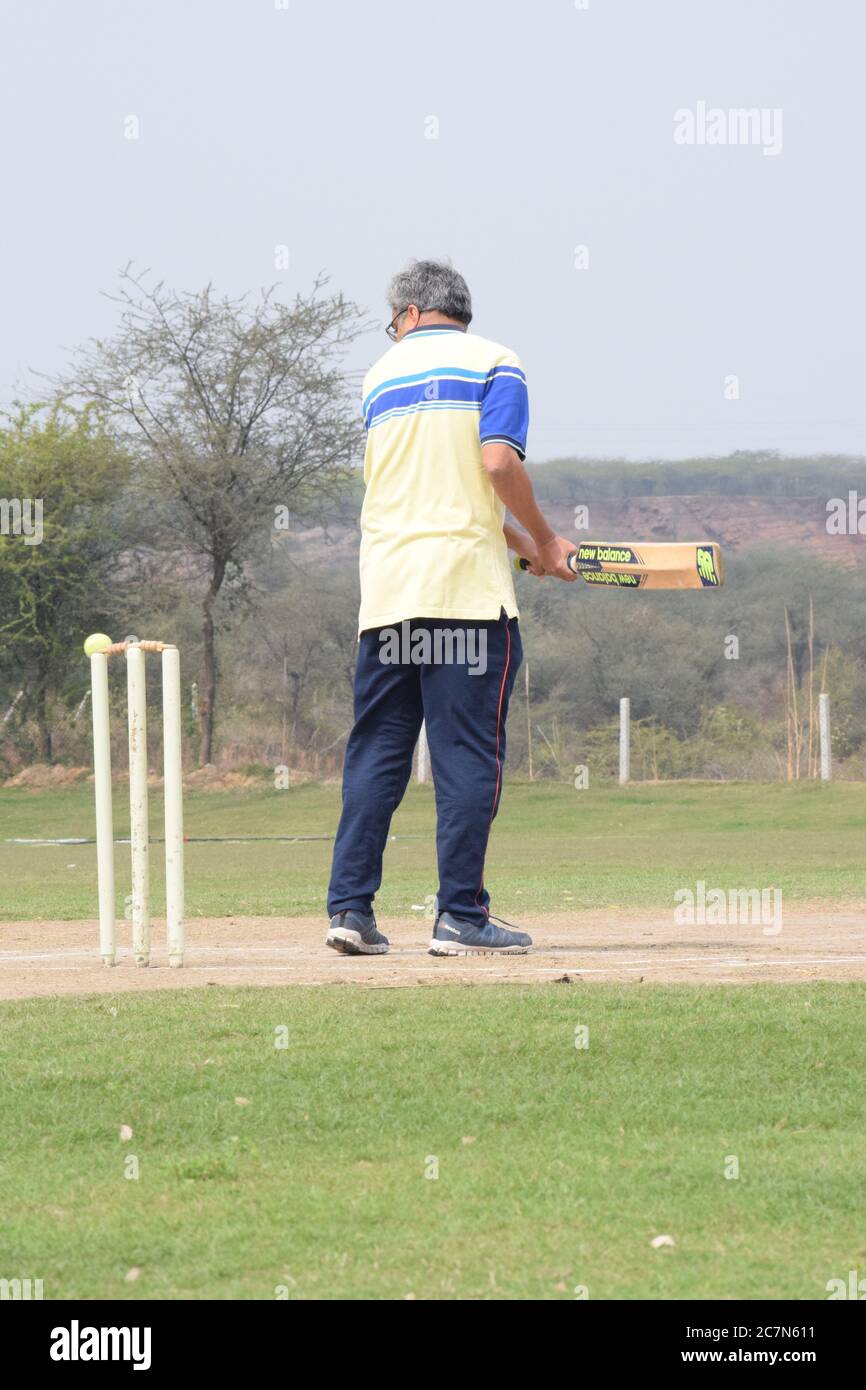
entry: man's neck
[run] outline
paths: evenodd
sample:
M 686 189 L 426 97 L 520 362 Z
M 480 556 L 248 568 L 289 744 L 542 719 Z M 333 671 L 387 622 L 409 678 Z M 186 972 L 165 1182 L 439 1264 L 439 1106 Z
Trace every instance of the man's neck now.
M 429 311 L 422 314 L 416 327 L 421 328 L 440 326 L 445 326 L 458 329 L 465 332 L 468 326 L 453 318 L 449 317 L 438 311 Z

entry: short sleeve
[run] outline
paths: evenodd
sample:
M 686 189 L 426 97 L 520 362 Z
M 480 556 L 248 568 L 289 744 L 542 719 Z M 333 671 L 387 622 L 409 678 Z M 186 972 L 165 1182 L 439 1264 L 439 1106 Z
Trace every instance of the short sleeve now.
M 501 443 L 509 444 L 518 454 L 522 461 L 525 457 L 529 418 L 528 395 L 525 375 L 517 358 L 509 354 L 492 366 L 485 381 L 480 418 L 480 444 Z

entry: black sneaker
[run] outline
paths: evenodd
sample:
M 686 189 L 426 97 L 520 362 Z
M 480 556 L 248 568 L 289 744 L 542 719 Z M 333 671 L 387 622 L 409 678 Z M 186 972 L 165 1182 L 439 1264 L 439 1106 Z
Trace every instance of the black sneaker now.
M 383 954 L 389 952 L 389 940 L 377 930 L 374 914 L 351 909 L 336 914 L 331 920 L 329 931 L 326 940 L 326 944 L 341 953 L 353 955 L 362 954 Z
M 442 912 L 437 918 L 428 953 L 437 956 L 450 956 L 484 954 L 526 954 L 532 946 L 532 938 L 525 932 L 508 930 L 496 925 L 491 918 L 483 927 L 460 919 L 447 912 Z

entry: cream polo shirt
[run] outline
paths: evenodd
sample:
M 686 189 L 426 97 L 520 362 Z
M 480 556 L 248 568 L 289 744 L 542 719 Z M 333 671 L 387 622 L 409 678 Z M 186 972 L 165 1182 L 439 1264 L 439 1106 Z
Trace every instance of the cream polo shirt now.
M 412 330 L 369 370 L 364 383 L 363 413 L 367 432 L 364 472 L 366 491 L 362 512 L 360 631 L 392 625 L 409 618 L 498 619 L 503 608 L 509 618 L 518 614 L 503 527 L 505 508 L 495 493 L 482 462 L 481 444 L 505 441 L 524 459 L 528 424 L 528 398 L 525 378 L 517 356 L 505 347 L 455 328 L 440 325 Z

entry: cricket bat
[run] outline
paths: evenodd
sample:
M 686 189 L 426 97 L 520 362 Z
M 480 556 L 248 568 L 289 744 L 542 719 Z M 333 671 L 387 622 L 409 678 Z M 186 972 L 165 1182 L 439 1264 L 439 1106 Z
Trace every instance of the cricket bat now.
M 697 589 L 720 586 L 724 579 L 724 565 L 720 546 L 713 542 L 671 542 L 623 543 L 589 541 L 580 543 L 567 559 L 568 566 L 589 584 L 611 588 L 669 590 Z M 514 566 L 521 570 L 529 569 L 529 562 L 517 556 Z

